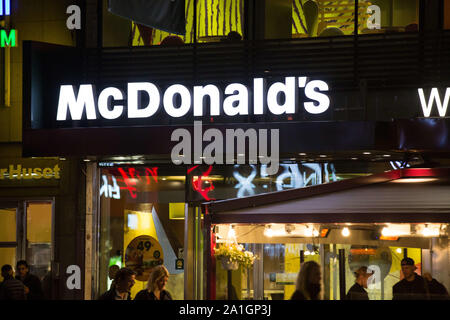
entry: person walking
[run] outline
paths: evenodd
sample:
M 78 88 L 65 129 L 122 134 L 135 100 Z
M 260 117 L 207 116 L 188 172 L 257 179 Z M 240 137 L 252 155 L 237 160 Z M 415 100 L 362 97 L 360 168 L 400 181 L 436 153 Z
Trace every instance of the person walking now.
M 359 269 L 354 272 L 355 278 L 356 276 L 355 283 L 349 290 L 346 297 L 347 300 L 369 300 L 368 294 L 366 290 L 368 286 L 368 281 L 369 277 L 373 275 L 374 272 L 370 273 L 366 272 L 369 270 L 366 266 L 361 266 Z
M 2 266 L 1 270 L 1 274 L 4 280 L 1 284 L 0 289 L 0 300 L 26 300 L 25 288 L 22 282 L 14 278 L 14 273 L 13 269 L 11 265 L 6 264 Z
M 17 274 L 15 278 L 23 283 L 25 288 L 25 292 L 28 300 L 44 300 L 44 295 L 41 282 L 39 278 L 35 275 L 31 274 L 29 271 L 29 266 L 25 260 L 21 260 L 17 262 L 16 267 Z
M 307 261 L 302 264 L 297 278 L 296 285 L 296 291 L 292 294 L 291 300 L 321 300 L 321 273 L 319 264 L 313 261 Z
M 165 288 L 167 282 L 169 277 L 169 273 L 167 269 L 162 265 L 154 267 L 150 274 L 149 279 L 147 285 L 147 289 L 142 290 L 136 295 L 135 300 L 173 300 L 169 292 Z
M 121 268 L 116 274 L 114 280 L 114 286 L 111 286 L 111 288 L 100 296 L 99 300 L 132 300 L 130 292 L 135 283 L 136 272 L 128 268 Z

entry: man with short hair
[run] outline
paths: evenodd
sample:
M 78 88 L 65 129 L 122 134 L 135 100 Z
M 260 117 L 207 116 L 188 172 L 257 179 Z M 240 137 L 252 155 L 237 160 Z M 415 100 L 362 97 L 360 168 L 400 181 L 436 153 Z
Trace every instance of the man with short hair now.
M 428 289 L 427 284 L 424 278 L 415 273 L 416 267 L 413 259 L 408 257 L 401 260 L 401 269 L 404 276 L 404 279 L 400 281 L 393 286 L 393 300 L 424 300 L 429 299 L 429 293 Z
M 4 280 L 1 284 L 0 289 L 0 300 L 26 300 L 24 284 L 21 281 L 14 279 L 14 273 L 13 269 L 11 265 L 6 264 L 2 266 L 1 270 L 1 274 Z
M 110 286 L 112 288 L 100 296 L 99 300 L 132 300 L 130 291 L 134 284 L 135 280 L 136 272 L 128 268 L 121 268 L 116 274 L 114 280 L 114 286 Z
M 17 272 L 16 279 L 22 281 L 25 287 L 25 292 L 28 300 L 43 300 L 44 296 L 40 279 L 34 275 L 29 272 L 29 266 L 25 260 L 21 260 L 17 262 L 16 267 Z
M 368 268 L 365 266 L 361 266 L 359 269 L 354 272 L 355 278 L 356 276 L 355 283 L 349 290 L 346 297 L 347 300 L 369 300 L 368 294 L 365 289 L 368 287 L 368 281 L 369 277 L 373 275 L 374 272 L 368 273 Z

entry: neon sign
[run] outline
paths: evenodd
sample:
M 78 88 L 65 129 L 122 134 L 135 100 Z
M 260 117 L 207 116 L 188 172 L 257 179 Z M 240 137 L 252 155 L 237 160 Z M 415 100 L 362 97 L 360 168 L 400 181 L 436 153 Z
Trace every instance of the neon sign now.
M 5 15 L 10 15 L 10 9 L 11 5 L 10 4 L 10 0 L 0 0 L 0 16 Z
M 169 86 L 163 94 L 158 86 L 149 82 L 141 82 L 127 83 L 127 91 L 126 95 L 120 88 L 108 87 L 102 90 L 96 99 L 94 92 L 94 84 L 84 84 L 76 88 L 72 85 L 60 85 L 59 97 L 56 121 L 81 120 L 84 116 L 89 120 L 103 119 L 110 120 L 117 119 L 125 115 L 129 119 L 149 118 L 156 114 L 162 104 L 165 113 L 172 118 L 186 117 L 193 107 L 193 117 L 226 115 L 230 117 L 240 115 L 264 115 L 267 108 L 273 115 L 292 114 L 297 113 L 298 97 L 298 88 L 303 89 L 306 97 L 310 101 L 303 101 L 303 107 L 309 114 L 321 114 L 329 108 L 330 100 L 326 94 L 322 93 L 329 90 L 328 84 L 320 80 L 308 81 L 307 77 L 285 77 L 284 82 L 274 82 L 267 88 L 265 78 L 254 78 L 252 91 L 245 84 L 233 83 L 227 85 L 223 93 L 220 88 L 215 85 L 194 86 L 192 91 L 182 84 L 176 84 Z M 204 114 L 204 97 L 211 99 L 209 114 Z M 147 105 L 143 105 L 140 98 L 143 93 L 148 97 Z M 223 94 L 227 97 L 223 100 Z M 126 113 L 124 102 L 126 103 Z
M 137 196 L 137 186 L 138 182 L 142 182 L 148 185 L 151 183 L 151 177 L 156 184 L 158 182 L 157 167 L 150 168 L 146 167 L 148 168 L 144 168 L 144 176 L 140 175 L 136 169 L 137 168 L 128 168 L 126 169 L 122 168 L 118 168 L 119 173 L 120 173 L 122 178 L 117 179 L 118 182 L 123 182 L 126 186 L 120 186 L 120 189 L 128 190 L 130 195 L 134 200 Z
M 103 184 L 100 189 L 100 196 L 104 196 L 105 198 L 120 199 L 120 187 L 118 186 L 116 178 L 112 176 L 111 175 L 112 185 L 109 184 L 108 177 L 107 175 L 102 175 L 102 178 Z
M 17 32 L 14 28 L 8 31 L 4 29 L 0 29 L 0 47 L 16 47 L 17 45 Z M 11 9 L 10 0 L 0 0 L 0 16 L 9 16 L 11 13 Z
M 194 190 L 200 194 L 206 201 L 215 200 L 214 198 L 209 198 L 208 193 L 214 190 L 214 188 L 212 180 L 208 178 L 208 177 L 211 172 L 213 167 L 209 165 L 209 168 L 200 176 L 198 176 L 194 175 L 191 180 L 192 184 Z M 187 170 L 188 175 L 194 171 L 199 166 L 197 165 Z M 203 188 L 203 182 L 210 185 L 206 188 Z

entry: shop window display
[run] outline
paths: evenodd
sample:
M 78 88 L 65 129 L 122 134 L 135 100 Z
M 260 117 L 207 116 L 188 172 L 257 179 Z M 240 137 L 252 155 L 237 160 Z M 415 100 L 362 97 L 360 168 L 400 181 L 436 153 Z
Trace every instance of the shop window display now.
M 174 299 L 183 299 L 184 291 L 184 274 L 182 269 L 177 268 L 176 263 L 179 256 L 179 249 L 184 248 L 184 220 L 171 218 L 180 216 L 180 205 L 184 208 L 185 175 L 166 175 L 163 168 L 151 166 L 138 166 L 134 167 L 126 166 L 121 167 L 105 168 L 101 170 L 100 203 L 99 281 L 99 294 L 108 290 L 115 269 L 127 266 L 137 272 L 136 283 L 131 290 L 132 297 L 136 296 L 137 292 L 146 288 L 149 272 L 153 266 L 162 264 L 169 270 L 170 276 L 167 288 Z

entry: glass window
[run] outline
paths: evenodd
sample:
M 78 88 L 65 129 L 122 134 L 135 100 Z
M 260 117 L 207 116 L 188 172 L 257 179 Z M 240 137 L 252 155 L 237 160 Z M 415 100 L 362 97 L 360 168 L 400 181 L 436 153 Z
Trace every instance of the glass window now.
M 294 0 L 292 7 L 292 34 L 293 38 L 315 37 L 326 36 L 350 35 L 354 34 L 355 22 L 355 8 L 353 0 L 340 0 L 336 1 L 322 0 Z M 409 32 L 418 31 L 419 15 L 419 0 L 359 0 L 358 5 L 358 34 Z
M 190 44 L 194 42 L 194 0 L 185 0 L 186 35 L 178 35 L 137 23 L 131 20 L 120 17 L 109 12 L 106 0 L 104 0 L 103 13 L 103 42 L 105 47 L 122 46 L 128 46 L 175 45 Z M 210 42 L 235 41 L 242 40 L 243 36 L 244 16 L 244 0 L 207 0 L 203 1 L 197 1 L 196 15 L 197 27 L 197 42 L 201 43 Z
M 184 248 L 184 224 L 185 180 L 185 176 L 173 170 L 156 166 L 120 166 L 101 169 L 100 200 L 101 223 L 100 228 L 99 275 L 99 294 L 109 290 L 113 276 L 113 265 L 120 267 L 129 267 L 137 272 L 137 280 L 132 289 L 131 294 L 133 299 L 139 291 L 145 289 L 151 268 L 156 265 L 162 264 L 168 269 L 170 276 L 166 287 L 174 299 L 184 299 L 184 269 L 178 269 L 176 263 L 179 256 L 179 249 Z
M 393 286 L 405 277 L 402 270 L 401 261 L 405 256 L 414 260 L 414 272 L 423 276 L 427 274 L 449 289 L 450 281 L 448 270 L 449 260 L 447 244 L 448 238 L 448 224 L 351 224 L 325 224 L 286 224 L 257 225 L 233 224 L 234 240 L 229 237 L 230 225 L 221 224 L 216 227 L 217 247 L 226 245 L 235 240 L 256 255 L 255 244 L 263 245 L 262 254 L 255 260 L 252 271 L 248 272 L 241 266 L 232 272 L 232 281 L 228 282 L 229 276 L 219 260 L 216 264 L 216 299 L 227 299 L 228 286 L 235 291 L 238 299 L 252 298 L 257 288 L 253 283 L 253 277 L 262 278 L 254 273 L 262 272 L 264 281 L 263 292 L 264 298 L 269 300 L 290 299 L 296 288 L 297 277 L 303 262 L 314 261 L 321 266 L 321 276 L 322 298 L 328 300 L 343 300 L 341 293 L 347 294 L 356 281 L 355 272 L 362 266 L 367 267 L 372 275 L 363 284 L 370 300 L 393 300 Z M 349 232 L 344 235 L 343 230 L 346 226 Z M 341 288 L 341 283 L 345 283 L 345 288 Z M 309 229 L 312 234 L 306 234 Z
M 31 203 L 27 203 L 27 210 L 26 214 L 27 220 L 27 261 L 30 266 L 30 272 L 38 276 L 42 280 L 47 275 L 49 275 L 51 269 L 52 235 L 52 202 L 33 202 Z

